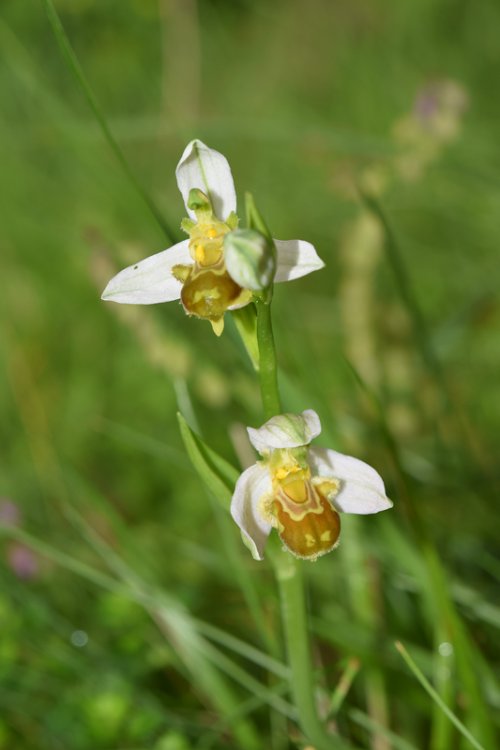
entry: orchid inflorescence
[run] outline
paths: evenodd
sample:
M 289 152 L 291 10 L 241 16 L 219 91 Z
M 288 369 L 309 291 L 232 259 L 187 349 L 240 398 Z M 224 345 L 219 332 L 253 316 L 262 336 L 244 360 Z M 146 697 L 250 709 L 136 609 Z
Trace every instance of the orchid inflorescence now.
M 176 178 L 188 215 L 180 225 L 189 238 L 122 270 L 106 286 L 101 298 L 119 303 L 150 304 L 180 300 L 187 315 L 208 320 L 217 336 L 223 332 L 225 313 L 248 305 L 275 282 L 291 281 L 323 267 L 323 263 L 312 244 L 302 240 L 279 241 L 251 227 L 239 229 L 235 188 L 229 164 L 224 156 L 198 140 L 192 140 L 185 149 L 176 168 Z M 299 558 L 314 560 L 338 546 L 341 525 L 339 513 L 370 514 L 389 509 L 393 503 L 386 497 L 384 483 L 376 470 L 360 460 L 332 450 L 309 445 L 322 432 L 319 417 L 312 409 L 299 414 L 276 414 L 258 429 L 248 428 L 249 440 L 262 458 L 243 472 L 236 483 L 231 504 L 231 513 L 255 559 L 262 560 L 266 540 L 274 527 L 286 550 Z

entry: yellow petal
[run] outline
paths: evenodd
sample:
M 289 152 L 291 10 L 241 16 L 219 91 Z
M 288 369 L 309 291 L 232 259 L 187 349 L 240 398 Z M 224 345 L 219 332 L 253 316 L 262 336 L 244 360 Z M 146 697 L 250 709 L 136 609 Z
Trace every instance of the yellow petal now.
M 218 338 L 222 333 L 224 328 L 224 320 L 223 316 L 216 320 L 210 320 L 210 322 L 212 326 L 213 331 Z

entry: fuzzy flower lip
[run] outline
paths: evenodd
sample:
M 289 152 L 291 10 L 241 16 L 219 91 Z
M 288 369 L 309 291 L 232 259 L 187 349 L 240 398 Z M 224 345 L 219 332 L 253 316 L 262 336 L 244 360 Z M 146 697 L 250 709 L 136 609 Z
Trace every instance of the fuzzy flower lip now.
M 264 547 L 272 528 L 276 528 L 285 548 L 297 557 L 313 560 L 335 548 L 340 532 L 340 513 L 367 514 L 377 513 L 392 507 L 392 503 L 386 496 L 384 482 L 376 470 L 361 460 L 340 453 L 331 449 L 310 447 L 309 442 L 320 434 L 321 428 L 319 417 L 313 410 L 308 410 L 299 415 L 289 414 L 275 416 L 258 429 L 248 428 L 250 440 L 263 459 L 244 471 L 237 481 L 231 503 L 231 514 L 241 531 L 244 540 L 256 560 L 263 559 Z
M 173 274 L 173 267 L 190 265 L 194 262 L 189 249 L 189 240 L 184 240 L 167 249 L 143 259 L 121 271 L 110 280 L 101 296 L 103 300 L 124 304 L 156 304 L 180 299 L 183 285 Z M 212 203 L 214 215 L 224 223 L 236 209 L 236 194 L 231 169 L 225 157 L 196 139 L 189 143 L 182 155 L 176 169 L 176 180 L 190 218 L 195 217 L 195 213 L 187 205 L 190 191 L 196 187 L 206 193 Z M 303 240 L 275 241 L 277 252 L 277 266 L 274 282 L 293 281 L 325 266 L 312 244 Z

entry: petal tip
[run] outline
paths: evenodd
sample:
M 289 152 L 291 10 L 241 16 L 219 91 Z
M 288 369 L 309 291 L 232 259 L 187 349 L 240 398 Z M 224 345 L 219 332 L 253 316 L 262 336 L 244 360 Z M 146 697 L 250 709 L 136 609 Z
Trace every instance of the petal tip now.
M 307 431 L 308 444 L 318 436 L 320 435 L 322 430 L 321 423 L 320 419 L 316 411 L 312 409 L 307 409 L 302 412 L 302 416 L 304 420 Z
M 279 240 L 275 240 L 277 252 L 277 269 L 275 279 L 276 283 L 295 280 L 325 267 L 325 263 L 318 254 L 314 246 L 310 242 L 303 240 L 291 240 L 285 241 Z
M 188 143 L 177 165 L 175 172 L 178 186 L 183 198 L 189 216 L 195 220 L 195 213 L 189 208 L 188 203 L 189 192 L 193 188 L 201 189 L 210 199 L 216 216 L 223 221 L 232 213 L 236 211 L 236 195 L 230 167 L 226 157 L 221 153 L 211 148 L 197 138 Z
M 181 156 L 176 168 L 176 172 L 185 160 L 188 159 L 194 149 L 198 147 L 208 148 L 200 139 L 196 138 L 190 141 L 186 146 Z
M 101 295 L 100 299 L 104 301 L 112 301 L 113 293 L 113 278 L 106 286 L 102 292 Z
M 381 506 L 380 511 L 388 510 L 394 507 L 394 502 L 390 499 L 388 497 L 384 497 L 382 501 L 381 502 Z

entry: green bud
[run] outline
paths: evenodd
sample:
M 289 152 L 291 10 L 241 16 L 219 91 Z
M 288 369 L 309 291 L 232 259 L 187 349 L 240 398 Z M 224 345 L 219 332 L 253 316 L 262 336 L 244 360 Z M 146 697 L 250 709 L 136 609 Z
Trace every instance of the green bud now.
M 224 257 L 227 270 L 232 279 L 242 288 L 254 291 L 261 291 L 271 286 L 276 270 L 276 254 L 274 244 L 258 231 L 250 229 L 243 229 L 230 232 L 224 237 Z

